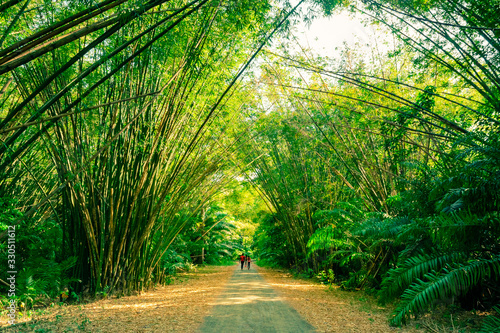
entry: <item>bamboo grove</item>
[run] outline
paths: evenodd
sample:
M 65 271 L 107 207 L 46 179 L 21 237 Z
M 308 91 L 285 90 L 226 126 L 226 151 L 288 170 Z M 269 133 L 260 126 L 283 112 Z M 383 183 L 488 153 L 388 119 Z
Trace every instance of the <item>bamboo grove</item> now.
M 16 225 L 19 294 L 32 304 L 42 291 L 53 298 L 69 287 L 77 299 L 79 293 L 128 292 L 167 282 L 174 257 L 188 257 L 204 245 L 229 257 L 249 246 L 234 233 L 235 225 L 227 222 L 227 207 L 233 205 L 234 215 L 253 221 L 247 232 L 256 228 L 252 250 L 265 263 L 286 266 L 350 290 L 364 289 L 377 294 L 382 302 L 400 299 L 390 323 L 398 326 L 441 303 L 460 304 L 463 308 L 490 309 L 500 302 L 500 234 L 499 199 L 500 25 L 497 15 L 500 5 L 496 0 L 397 1 L 289 1 L 137 0 L 71 1 L 11 0 L 0 2 L 0 251 L 6 252 L 7 225 Z M 290 25 L 303 14 L 308 19 L 344 10 L 362 17 L 385 45 L 347 45 L 336 55 L 326 59 L 295 43 Z M 268 206 L 265 210 L 249 198 L 256 190 Z M 485 321 L 484 332 L 496 330 L 493 319 Z M 253 185 L 236 195 L 235 187 Z
M 344 46 L 337 58 L 327 60 L 300 46 L 265 51 L 262 74 L 256 83 L 260 93 L 255 110 L 249 111 L 254 138 L 247 160 L 256 159 L 247 178 L 261 189 L 275 213 L 262 223 L 256 235 L 256 243 L 260 256 L 270 262 L 279 262 L 349 290 L 364 289 L 377 294 L 381 302 L 400 300 L 391 320 L 392 325 L 400 325 L 440 304 L 454 304 L 466 309 L 490 309 L 499 303 L 500 254 L 499 185 L 499 46 L 498 42 L 499 22 L 495 17 L 499 4 L 493 1 L 468 2 L 451 0 L 424 2 L 373 1 L 341 2 L 336 4 L 366 18 L 387 36 L 386 51 L 381 51 L 373 44 L 366 48 L 362 43 Z M 492 316 L 483 329 L 490 332 L 498 330 L 498 320 Z
M 92 292 L 107 290 L 138 290 L 163 281 L 165 269 L 161 264 L 162 257 L 191 214 L 195 214 L 217 190 L 225 176 L 223 157 L 235 150 L 237 140 L 224 135 L 229 129 L 232 112 L 227 111 L 222 98 L 245 63 L 258 46 L 266 42 L 266 34 L 279 26 L 281 11 L 273 12 L 267 2 L 253 2 L 181 1 L 131 1 L 119 0 L 96 3 L 77 1 L 64 6 L 55 2 L 29 1 L 13 1 L 2 3 L 2 70 L 1 171 L 0 188 L 4 223 L 17 225 L 20 269 L 20 294 L 29 295 L 31 290 L 44 290 L 43 286 L 34 286 L 38 280 L 53 283 L 56 293 L 72 283 Z M 33 254 L 28 252 L 43 250 L 31 237 L 43 237 L 45 242 L 52 243 L 51 253 Z M 71 273 L 65 281 L 57 274 L 69 269 Z

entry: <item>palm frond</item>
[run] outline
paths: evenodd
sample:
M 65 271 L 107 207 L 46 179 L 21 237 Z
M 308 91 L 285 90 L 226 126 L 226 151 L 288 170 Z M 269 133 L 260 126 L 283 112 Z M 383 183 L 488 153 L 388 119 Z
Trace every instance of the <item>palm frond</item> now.
M 437 254 L 431 255 L 422 253 L 407 259 L 398 267 L 388 271 L 387 277 L 383 280 L 379 294 L 381 302 L 385 302 L 399 296 L 401 292 L 409 286 L 415 281 L 422 278 L 427 274 L 434 271 L 438 271 L 443 267 L 450 263 L 460 262 L 467 258 L 467 254 L 463 252 L 454 252 L 456 253 Z
M 477 260 L 464 264 L 457 265 L 452 269 L 448 269 L 444 268 L 442 273 L 430 272 L 425 275 L 423 279 L 417 279 L 403 294 L 401 303 L 394 312 L 394 316 L 390 321 L 392 325 L 398 326 L 407 322 L 410 317 L 425 311 L 432 305 L 434 301 L 447 297 L 463 295 L 473 287 L 479 284 L 483 279 L 496 280 L 500 278 L 500 254 L 491 258 Z
M 400 217 L 396 218 L 390 218 L 381 220 L 378 218 L 373 218 L 368 220 L 361 225 L 355 232 L 357 234 L 369 238 L 375 237 L 377 239 L 395 239 L 402 231 L 406 226 L 412 223 L 412 220 L 407 217 Z
M 347 242 L 345 238 L 346 237 L 342 237 L 343 233 L 340 229 L 333 225 L 329 225 L 327 226 L 316 230 L 309 240 L 307 244 L 308 249 L 310 254 L 315 251 L 324 250 L 341 247 L 345 246 Z
M 479 333 L 491 333 L 500 332 L 500 319 L 499 317 L 494 315 L 489 315 L 491 316 L 486 317 L 482 324 L 481 331 L 480 329 Z M 493 309 L 496 313 L 498 315 L 500 315 L 500 306 L 494 306 Z

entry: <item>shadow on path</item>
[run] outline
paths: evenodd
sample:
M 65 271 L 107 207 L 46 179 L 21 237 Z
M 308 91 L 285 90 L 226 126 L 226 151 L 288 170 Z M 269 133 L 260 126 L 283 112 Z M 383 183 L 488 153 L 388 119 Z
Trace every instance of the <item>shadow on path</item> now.
M 209 316 L 206 317 L 198 332 L 203 333 L 215 332 L 219 333 L 236 332 L 261 332 L 265 333 L 282 332 L 315 332 L 314 328 L 307 322 L 290 306 L 279 298 L 270 285 L 266 283 L 257 271 L 253 264 L 251 270 L 241 270 L 238 264 L 226 288 L 216 301 L 215 305 Z

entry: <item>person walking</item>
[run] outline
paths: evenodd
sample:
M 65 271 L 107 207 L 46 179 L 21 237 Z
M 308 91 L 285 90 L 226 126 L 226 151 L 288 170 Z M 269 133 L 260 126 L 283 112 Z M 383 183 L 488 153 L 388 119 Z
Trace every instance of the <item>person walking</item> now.
M 241 270 L 243 270 L 244 264 L 246 262 L 246 258 L 244 254 L 242 253 L 240 257 L 241 265 Z
M 250 256 L 247 256 L 247 259 L 248 271 L 250 268 L 251 259 Z

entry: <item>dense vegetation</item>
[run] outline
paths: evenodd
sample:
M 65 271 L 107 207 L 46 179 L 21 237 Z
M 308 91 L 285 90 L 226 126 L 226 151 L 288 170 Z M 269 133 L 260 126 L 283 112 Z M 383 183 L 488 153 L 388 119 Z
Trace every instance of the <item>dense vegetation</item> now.
M 465 309 L 490 309 L 500 302 L 500 44 L 499 3 L 493 0 L 405 1 L 300 1 L 309 6 L 303 13 L 307 19 L 339 10 L 351 10 L 378 28 L 378 40 L 385 42 L 385 51 L 370 45 L 348 45 L 334 58 L 324 58 L 290 43 L 288 26 L 300 12 L 288 2 L 197 0 L 193 1 L 137 0 L 73 1 L 67 6 L 51 1 L 13 0 L 0 3 L 2 35 L 0 39 L 0 254 L 7 259 L 9 226 L 15 226 L 17 285 L 16 298 L 26 306 L 67 293 L 76 299 L 83 293 L 129 292 L 169 281 L 169 274 L 203 259 L 210 263 L 234 258 L 236 253 L 250 250 L 250 237 L 254 234 L 253 250 L 262 260 L 303 271 L 350 290 L 365 289 L 378 294 L 382 302 L 400 299 L 391 323 L 398 326 L 441 302 L 458 304 Z M 483 329 L 495 332 L 499 324 L 492 316 Z M 10 285 L 0 276 L 2 289 Z
M 377 292 L 383 302 L 397 298 L 402 299 L 391 321 L 396 326 L 442 301 L 461 305 L 465 309 L 488 309 L 499 302 L 500 254 L 499 188 L 500 184 L 499 106 L 498 21 L 494 22 L 490 11 L 477 11 L 474 6 L 492 7 L 493 3 L 441 2 L 419 3 L 378 3 L 370 1 L 363 4 L 350 4 L 352 10 L 363 11 L 399 39 L 391 42 L 386 53 L 364 50 L 362 45 L 344 49 L 340 61 L 326 61 L 305 51 L 299 55 L 268 53 L 261 88 L 266 105 L 272 105 L 275 112 L 259 111 L 254 127 L 259 149 L 252 148 L 256 175 L 252 179 L 262 190 L 276 212 L 261 227 L 259 242 L 261 256 L 303 270 L 318 273 L 325 280 L 334 281 L 347 289 L 368 289 Z
M 190 231 L 189 240 L 200 244 L 210 228 L 210 236 L 222 244 L 215 234 L 231 228 L 218 218 L 216 206 L 209 201 L 234 172 L 226 155 L 234 153 L 238 139 L 231 136 L 234 105 L 224 97 L 243 70 L 242 66 L 281 24 L 285 11 L 271 8 L 267 2 L 165 1 L 129 1 L 118 0 L 92 4 L 87 1 L 76 1 L 67 6 L 48 1 L 11 1 L 3 4 L 2 99 L 0 182 L 2 257 L 7 254 L 7 226 L 15 225 L 17 285 L 17 296 L 29 306 L 40 294 L 53 298 L 65 292 L 75 296 L 81 292 L 125 292 L 149 287 L 163 282 L 177 260 L 169 245 L 183 243 L 179 233 Z M 199 255 L 198 249 L 193 245 L 183 256 Z M 232 92 L 233 98 L 245 93 L 244 88 Z M 3 288 L 9 285 L 2 276 Z M 240 34 L 239 40 L 229 37 Z

